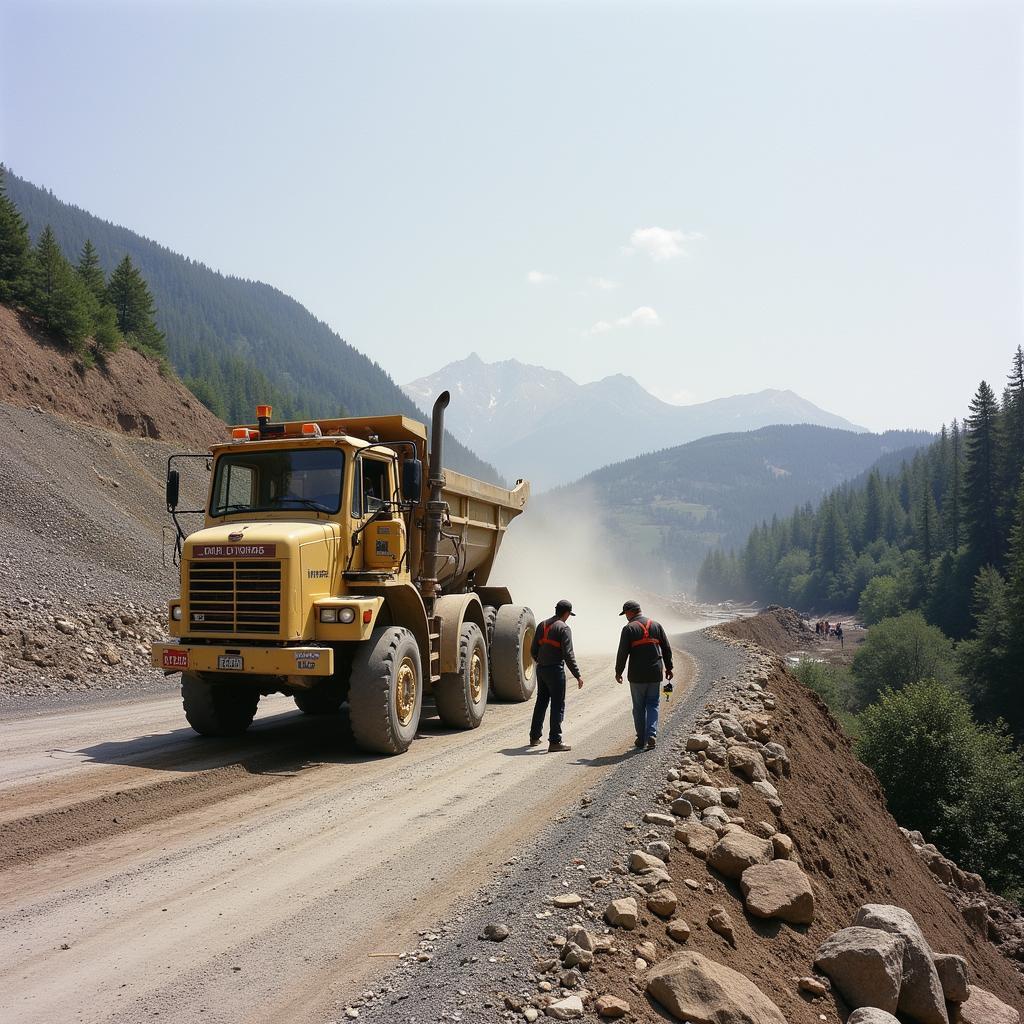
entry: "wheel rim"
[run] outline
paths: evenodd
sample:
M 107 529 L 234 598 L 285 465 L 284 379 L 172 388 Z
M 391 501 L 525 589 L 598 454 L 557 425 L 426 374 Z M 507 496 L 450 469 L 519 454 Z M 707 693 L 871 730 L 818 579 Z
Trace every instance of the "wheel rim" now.
M 535 632 L 535 628 L 531 626 L 526 629 L 521 650 L 522 671 L 524 679 L 528 680 L 532 677 L 534 669 L 534 662 L 531 655 L 531 650 Z
M 469 667 L 469 682 L 471 699 L 475 705 L 482 700 L 484 679 L 484 661 L 478 648 L 474 648 Z
M 396 712 L 399 722 L 403 727 L 409 725 L 412 720 L 415 710 L 417 694 L 417 676 L 415 667 L 411 658 L 407 657 L 402 661 L 397 674 L 395 697 Z

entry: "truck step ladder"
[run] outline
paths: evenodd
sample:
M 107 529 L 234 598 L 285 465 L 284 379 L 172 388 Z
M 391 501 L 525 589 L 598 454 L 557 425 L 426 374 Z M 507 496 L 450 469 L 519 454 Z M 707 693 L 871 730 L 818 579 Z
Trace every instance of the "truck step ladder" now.
M 431 684 L 441 679 L 440 667 L 441 620 L 440 616 L 435 616 L 428 619 L 429 629 L 429 653 L 430 661 L 428 669 Z

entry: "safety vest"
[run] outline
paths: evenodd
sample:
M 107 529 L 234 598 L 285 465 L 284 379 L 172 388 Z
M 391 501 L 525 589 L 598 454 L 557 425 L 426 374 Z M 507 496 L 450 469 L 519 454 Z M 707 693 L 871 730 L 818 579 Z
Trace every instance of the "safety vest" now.
M 640 639 L 632 640 L 630 646 L 633 648 L 643 645 L 660 645 L 660 640 L 650 636 L 650 628 L 656 624 L 653 619 L 649 618 L 646 623 L 641 623 L 641 627 L 643 631 L 643 635 Z
M 557 648 L 561 650 L 562 645 L 560 640 L 553 639 L 549 639 L 548 634 L 550 628 L 553 624 L 553 621 L 543 622 L 541 627 L 542 631 L 542 635 L 539 644 L 546 644 Z

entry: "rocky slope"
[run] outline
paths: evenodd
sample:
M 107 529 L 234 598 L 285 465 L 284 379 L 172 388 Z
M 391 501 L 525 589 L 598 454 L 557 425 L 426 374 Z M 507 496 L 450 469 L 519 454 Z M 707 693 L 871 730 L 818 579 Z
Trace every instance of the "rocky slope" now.
M 1017 1024 L 1024 1005 L 1024 977 L 962 915 L 885 809 L 882 792 L 823 703 L 789 676 L 779 655 L 743 637 L 743 623 L 683 641 L 700 663 L 713 665 L 722 647 L 737 651 L 743 660 L 703 713 L 684 730 L 666 730 L 673 749 L 660 753 L 654 774 L 636 754 L 634 804 L 606 800 L 601 790 L 587 796 L 576 814 L 542 839 L 541 850 L 524 850 L 522 872 L 510 866 L 507 877 L 487 896 L 493 928 L 480 927 L 481 913 L 424 938 L 423 946 L 361 1011 L 372 1019 L 518 1020 L 614 1018 L 764 1024 L 846 1021 L 850 1024 Z M 560 837 L 581 831 L 601 839 L 580 839 L 575 857 Z M 453 978 L 441 972 L 458 954 L 463 973 Z M 780 647 L 789 648 L 791 623 L 780 622 Z M 763 637 L 776 629 L 754 621 L 746 629 Z M 554 865 L 542 850 L 557 851 L 564 863 Z M 590 824 L 593 809 L 601 808 L 601 821 Z
M 170 563 L 169 521 L 163 506 L 167 456 L 180 451 L 201 451 L 225 436 L 226 426 L 201 405 L 175 378 L 161 375 L 158 365 L 126 347 L 96 367 L 89 367 L 35 330 L 32 322 L 0 305 L 0 494 L 0 532 L 0 706 L 13 707 L 81 698 L 83 694 L 160 686 L 163 675 L 148 668 L 148 642 L 163 632 L 166 599 L 176 591 L 177 573 Z M 202 462 L 187 472 L 183 502 L 201 498 L 206 477 Z
M 24 408 L 41 408 L 72 420 L 129 435 L 161 439 L 192 450 L 204 451 L 213 440 L 224 438 L 225 424 L 210 412 L 175 377 L 162 375 L 157 364 L 126 346 L 91 368 L 53 341 L 26 316 L 0 304 L 0 401 Z

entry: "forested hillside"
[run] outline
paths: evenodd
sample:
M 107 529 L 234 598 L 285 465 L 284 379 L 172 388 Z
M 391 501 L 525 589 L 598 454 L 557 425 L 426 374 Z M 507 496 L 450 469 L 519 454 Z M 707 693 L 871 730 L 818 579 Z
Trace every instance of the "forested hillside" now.
M 742 433 L 720 434 L 608 466 L 591 473 L 577 483 L 550 493 L 551 505 L 574 505 L 584 493 L 593 500 L 612 537 L 622 538 L 632 565 L 656 571 L 658 580 L 668 574 L 675 586 L 690 586 L 707 551 L 717 545 L 740 544 L 764 515 L 783 514 L 799 504 L 816 499 L 841 482 L 861 474 L 887 453 L 915 448 L 928 443 L 933 435 L 911 431 L 893 431 L 882 434 L 861 433 L 809 425 L 779 425 Z
M 1024 739 L 1024 488 L 1024 351 L 1018 346 L 1001 400 L 983 380 L 970 403 L 970 414 L 962 426 L 956 420 L 929 446 L 888 475 L 875 468 L 862 483 L 838 487 L 815 507 L 806 504 L 787 517 L 760 524 L 738 550 L 726 554 L 719 550 L 707 556 L 699 574 L 699 593 L 708 599 L 739 598 L 791 604 L 805 608 L 857 609 L 868 625 L 909 616 L 896 630 L 902 638 L 916 630 L 915 647 L 945 652 L 926 674 L 935 678 L 954 678 L 962 683 L 976 711 L 987 721 L 1002 715 Z M 884 675 L 869 680 L 869 700 L 891 681 Z M 855 694 L 853 710 L 861 709 L 868 701 Z
M 90 240 L 103 271 L 109 276 L 127 255 L 149 285 L 155 306 L 156 323 L 165 338 L 168 359 L 190 389 L 217 415 L 231 422 L 250 422 L 257 402 L 269 402 L 275 407 L 275 417 L 298 418 L 309 415 L 366 415 L 399 412 L 420 420 L 423 415 L 380 366 L 356 350 L 296 301 L 270 285 L 220 274 L 125 228 L 109 223 L 56 198 L 53 194 L 7 172 L 6 192 L 27 222 L 32 239 L 40 238 L 48 224 L 58 247 L 73 261 Z M 445 461 L 454 468 L 488 480 L 498 480 L 498 473 L 449 435 Z

